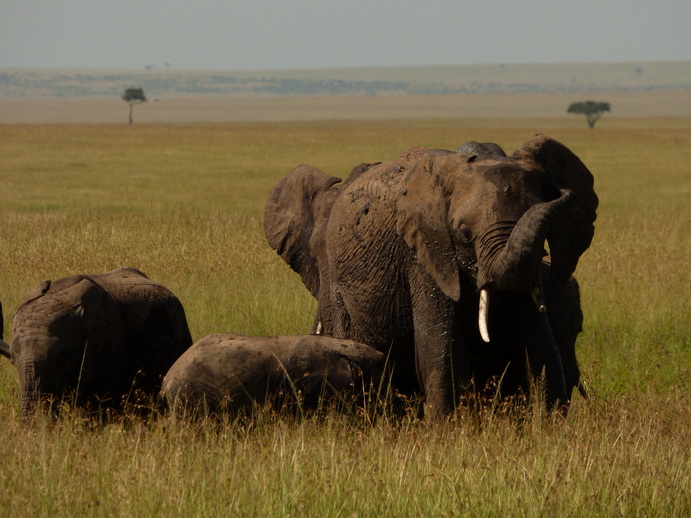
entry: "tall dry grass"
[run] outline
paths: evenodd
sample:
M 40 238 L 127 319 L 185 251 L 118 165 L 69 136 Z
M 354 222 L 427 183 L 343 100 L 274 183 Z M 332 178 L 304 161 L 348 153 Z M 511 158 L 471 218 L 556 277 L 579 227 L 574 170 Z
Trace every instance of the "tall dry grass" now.
M 522 419 L 500 412 L 477 417 L 462 409 L 454 421 L 433 427 L 411 415 L 402 418 L 370 413 L 299 419 L 262 413 L 249 420 L 189 423 L 160 416 L 144 422 L 130 416 L 106 425 L 90 424 L 76 410 L 55 423 L 45 418 L 25 427 L 18 416 L 16 371 L 2 358 L 0 369 L 0 515 L 297 515 L 370 515 L 684 516 L 690 513 L 689 343 L 691 315 L 689 302 L 691 121 L 687 119 L 612 119 L 592 132 L 573 119 L 443 120 L 151 126 L 0 126 L 0 245 L 0 299 L 5 310 L 5 338 L 10 339 L 10 314 L 29 289 L 44 279 L 133 265 L 171 288 L 184 303 L 194 338 L 218 331 L 269 334 L 308 332 L 315 304 L 299 279 L 266 244 L 262 232 L 263 201 L 272 184 L 295 165 L 304 161 L 342 177 L 358 162 L 390 159 L 411 144 L 453 148 L 466 140 L 495 141 L 512 150 L 540 130 L 573 148 L 593 172 L 601 202 L 595 239 L 578 266 L 586 323 L 577 348 L 585 378 L 595 397 L 588 402 L 577 399 L 566 422 L 553 422 L 538 415 Z

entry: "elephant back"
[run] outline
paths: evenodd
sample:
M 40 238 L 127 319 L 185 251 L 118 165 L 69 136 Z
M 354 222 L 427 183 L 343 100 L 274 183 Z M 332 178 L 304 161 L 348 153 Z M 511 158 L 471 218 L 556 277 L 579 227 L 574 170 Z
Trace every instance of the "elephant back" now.
M 129 357 L 133 375 L 140 372 L 137 378 L 137 386 L 147 392 L 155 390 L 162 378 L 175 361 L 188 349 L 193 342 L 182 303 L 168 288 L 150 279 L 137 269 L 125 268 L 93 276 L 93 280 L 105 289 L 116 303 L 127 333 L 124 352 Z

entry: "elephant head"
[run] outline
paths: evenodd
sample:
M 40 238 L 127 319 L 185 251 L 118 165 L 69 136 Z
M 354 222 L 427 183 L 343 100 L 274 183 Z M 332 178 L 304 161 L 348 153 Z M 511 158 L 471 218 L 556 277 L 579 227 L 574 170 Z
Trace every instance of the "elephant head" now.
M 306 287 L 318 301 L 318 309 L 313 332 L 330 334 L 330 295 L 328 287 L 321 289 L 329 283 L 328 265 L 325 242 L 327 224 L 333 204 L 346 186 L 363 173 L 372 165 L 363 163 L 353 169 L 345 182 L 335 187 L 342 179 L 327 174 L 316 168 L 303 164 L 296 167 L 276 184 L 271 191 L 265 206 L 264 229 L 268 243 L 299 276 Z
M 483 155 L 461 153 L 423 157 L 403 180 L 397 201 L 397 228 L 420 262 L 446 296 L 458 301 L 461 295 L 461 274 L 470 280 L 480 292 L 480 328 L 484 341 L 489 341 L 486 324 L 488 298 L 491 291 L 532 291 L 539 286 L 538 270 L 541 260 L 546 254 L 544 247 L 547 240 L 552 264 L 552 276 L 556 286 L 565 283 L 574 271 L 580 256 L 589 246 L 593 237 L 598 199 L 593 189 L 593 177 L 578 157 L 562 144 L 546 136 L 537 135 L 508 157 L 495 152 Z
M 340 393 L 346 392 L 357 393 L 371 384 L 378 385 L 384 368 L 384 354 L 366 345 L 348 340 L 342 340 L 324 336 L 306 335 L 297 341 L 292 349 L 285 366 L 287 375 L 304 394 L 304 403 L 307 408 L 313 407 L 322 395 L 324 390 Z

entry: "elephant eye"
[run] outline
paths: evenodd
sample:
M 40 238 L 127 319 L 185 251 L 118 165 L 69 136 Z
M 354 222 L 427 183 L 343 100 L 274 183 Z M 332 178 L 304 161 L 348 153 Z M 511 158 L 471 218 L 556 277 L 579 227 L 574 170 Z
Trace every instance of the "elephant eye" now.
M 473 240 L 473 235 L 471 230 L 468 226 L 464 224 L 460 226 L 459 230 L 459 234 L 461 238 L 461 240 L 467 244 L 471 243 Z

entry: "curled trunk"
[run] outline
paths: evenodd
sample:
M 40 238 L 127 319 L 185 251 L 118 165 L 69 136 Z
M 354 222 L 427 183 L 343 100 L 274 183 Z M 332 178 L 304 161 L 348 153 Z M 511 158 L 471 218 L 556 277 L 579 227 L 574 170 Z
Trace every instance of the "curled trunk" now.
M 509 221 L 502 221 L 493 225 L 480 236 L 478 244 L 478 259 L 479 267 L 477 284 L 479 288 L 507 291 L 529 290 L 534 282 L 540 262 L 545 253 L 544 244 L 547 237 L 552 219 L 572 202 L 573 194 L 567 190 L 562 190 L 560 197 L 553 201 L 536 204 L 527 211 L 515 225 Z

